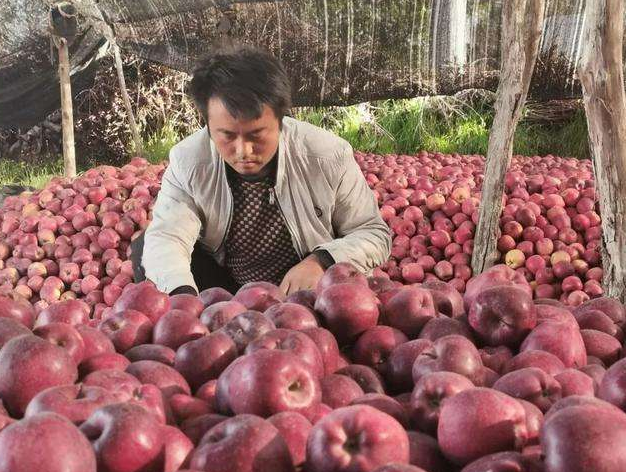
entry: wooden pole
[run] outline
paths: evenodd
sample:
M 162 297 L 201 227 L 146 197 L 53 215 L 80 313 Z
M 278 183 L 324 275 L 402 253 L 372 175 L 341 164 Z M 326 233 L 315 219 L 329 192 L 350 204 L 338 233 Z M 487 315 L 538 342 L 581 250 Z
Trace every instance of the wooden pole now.
M 54 41 L 58 49 L 59 61 L 59 72 L 61 95 L 62 123 L 63 139 L 64 176 L 71 178 L 76 176 L 76 165 L 74 135 L 73 112 L 70 73 L 69 53 L 66 39 L 62 38 L 56 37 Z
M 545 9 L 544 0 L 508 0 L 502 3 L 501 71 L 495 106 L 495 116 L 490 134 L 484 176 L 478 223 L 475 234 L 472 261 L 473 274 L 477 275 L 495 264 L 498 260 L 497 241 L 500 235 L 499 222 L 502 209 L 502 200 L 506 172 L 511 161 L 514 135 L 525 102 L 537 56 Z
M 602 252 L 605 294 L 626 303 L 626 95 L 624 90 L 623 61 L 622 57 L 624 4 L 622 0 L 595 0 L 586 3 L 582 55 L 579 65 L 579 75 L 582 86 L 597 188 L 602 219 L 603 241 Z
M 141 138 L 135 118 L 127 88 L 123 71 L 123 66 L 119 48 L 116 42 L 113 40 L 112 45 L 114 53 L 116 69 L 121 92 L 123 100 L 129 120 L 129 124 L 135 146 L 135 152 L 140 156 L 144 156 L 143 147 Z

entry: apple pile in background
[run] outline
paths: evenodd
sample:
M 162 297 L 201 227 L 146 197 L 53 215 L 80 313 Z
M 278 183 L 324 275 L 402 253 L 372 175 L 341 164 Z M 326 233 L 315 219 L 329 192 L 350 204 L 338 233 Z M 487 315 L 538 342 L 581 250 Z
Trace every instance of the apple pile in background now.
M 124 288 L 133 278 L 132 264 L 129 258 L 131 241 L 146 228 L 151 218 L 151 210 L 158 192 L 165 165 L 151 165 L 144 159 L 136 158 L 121 168 L 102 166 L 89 170 L 75 179 L 53 178 L 42 191 L 6 197 L 0 212 L 0 295 L 20 296 L 32 302 L 38 312 L 60 300 L 81 298 L 97 313 L 114 304 Z
M 135 158 L 125 167 L 99 166 L 73 180 L 54 178 L 42 191 L 6 198 L 0 212 L 0 295 L 14 294 L 31 301 L 39 312 L 57 300 L 81 298 L 98 314 L 113 305 L 133 276 L 129 255 L 129 244 L 148 224 L 165 165 L 150 165 L 145 159 Z M 549 157 L 514 157 L 505 182 L 504 208 L 501 218 L 502 235 L 497 242 L 502 261 L 529 281 L 535 298 L 553 298 L 573 306 L 602 295 L 601 240 L 601 225 L 590 161 Z M 408 284 L 432 280 L 446 281 L 463 294 L 472 273 L 470 266 L 484 167 L 484 157 L 421 152 L 417 156 L 364 154 L 356 152 L 355 157 L 379 203 L 381 214 L 390 227 L 393 238 L 392 257 L 373 274 Z
M 198 296 L 161 294 L 150 282 L 128 283 L 112 306 L 95 315 L 83 300 L 68 299 L 54 303 L 38 312 L 25 299 L 0 296 L 0 472 L 295 472 L 478 472 L 508 470 L 522 472 L 626 471 L 626 359 L 622 358 L 626 308 L 616 300 L 599 296 L 572 308 L 552 299 L 533 299 L 533 288 L 522 272 L 501 264 L 468 281 L 462 295 L 450 284 L 435 279 L 408 285 L 379 276 L 366 277 L 348 263 L 337 263 L 327 270 L 315 290 L 300 291 L 286 297 L 277 286 L 264 282 L 249 283 L 233 295 L 220 288 L 207 289 Z
M 592 161 L 561 158 L 549 155 L 544 157 L 514 157 L 506 177 L 500 226 L 502 234 L 498 241 L 501 260 L 529 281 L 537 298 L 554 298 L 573 306 L 602 295 L 601 243 L 601 223 L 592 173 Z M 484 157 L 421 152 L 417 156 L 395 155 L 379 155 L 356 153 L 355 157 L 378 200 L 382 216 L 391 228 L 393 239 L 391 258 L 376 273 L 386 272 L 393 280 L 412 283 L 436 279 L 448 282 L 462 293 L 472 275 L 470 262 L 478 216 L 481 186 L 484 179 Z

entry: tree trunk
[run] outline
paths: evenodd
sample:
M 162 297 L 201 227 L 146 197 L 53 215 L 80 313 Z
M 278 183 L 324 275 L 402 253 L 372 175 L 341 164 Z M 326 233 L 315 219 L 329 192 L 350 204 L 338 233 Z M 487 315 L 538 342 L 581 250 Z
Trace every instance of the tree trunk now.
M 506 172 L 511 160 L 514 134 L 525 102 L 537 56 L 545 9 L 544 0 L 511 0 L 503 2 L 502 11 L 501 65 L 501 76 L 496 97 L 495 107 L 496 111 L 490 135 L 484 175 L 478 225 L 476 229 L 472 259 L 473 274 L 477 275 L 492 266 L 498 261 L 497 241 L 500 235 L 499 222 L 502 209 L 502 199 Z
M 623 84 L 623 66 L 622 55 L 624 7 L 623 0 L 595 0 L 586 4 L 585 16 L 586 20 L 582 41 L 583 49 L 579 69 L 579 74 L 582 86 L 597 188 L 602 219 L 604 284 L 605 294 L 626 302 L 626 99 Z
M 63 138 L 64 175 L 71 178 L 76 176 L 75 144 L 74 138 L 73 112 L 71 86 L 69 67 L 69 55 L 67 41 L 63 38 L 58 38 L 55 42 L 57 45 L 59 57 L 59 74 L 61 93 L 62 122 Z
M 122 61 L 119 48 L 114 41 L 112 45 L 114 54 L 116 69 L 121 93 L 128 117 L 131 131 L 135 148 L 135 153 L 140 156 L 143 156 L 143 145 L 134 114 L 128 93 L 125 80 Z

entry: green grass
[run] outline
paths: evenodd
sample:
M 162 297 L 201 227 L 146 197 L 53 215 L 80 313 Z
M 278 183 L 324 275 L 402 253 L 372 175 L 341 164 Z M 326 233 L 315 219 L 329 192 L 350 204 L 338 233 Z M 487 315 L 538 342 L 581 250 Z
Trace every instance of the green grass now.
M 423 150 L 465 154 L 487 154 L 489 134 L 493 119 L 493 111 L 488 107 L 479 105 L 475 107 L 452 98 L 435 97 L 428 99 L 417 99 L 379 102 L 371 105 L 358 105 L 344 108 L 318 109 L 310 108 L 297 110 L 296 117 L 330 130 L 350 142 L 354 149 L 377 153 L 399 153 L 410 154 Z M 569 157 L 589 158 L 589 153 L 586 122 L 584 112 L 580 110 L 569 120 L 561 124 L 548 125 L 521 121 L 517 128 L 514 140 L 514 154 L 541 155 L 552 154 Z
M 18 162 L 10 160 L 2 159 L 0 162 L 0 185 L 15 184 L 40 188 L 44 186 L 54 175 L 62 175 L 63 171 L 63 161 L 60 159 L 46 163 L 34 165 L 22 161 Z
M 180 136 L 174 127 L 167 124 L 157 132 L 149 136 L 143 141 L 144 154 L 149 161 L 153 163 L 158 163 L 168 159 L 170 149 L 185 136 Z M 132 152 L 134 147 L 131 141 L 131 146 L 129 146 L 129 151 Z
M 389 153 L 413 154 L 421 150 L 466 154 L 486 154 L 493 115 L 491 107 L 480 102 L 472 104 L 453 97 L 431 97 L 403 100 L 390 100 L 344 107 L 295 109 L 294 117 L 327 129 L 344 138 L 357 150 L 382 154 Z M 587 129 L 584 111 L 580 110 L 569 120 L 559 124 L 546 125 L 522 120 L 517 127 L 514 142 L 514 154 L 541 155 L 552 154 L 566 157 L 589 158 Z M 63 167 L 61 158 L 50 163 L 37 166 L 0 159 L 0 184 L 14 183 L 40 187 L 54 175 L 61 175 Z M 172 146 L 184 137 L 172 125 L 167 125 L 159 131 L 145 138 L 143 145 L 145 154 L 151 162 L 160 162 L 166 159 Z M 129 153 L 133 153 L 132 142 L 127 147 Z

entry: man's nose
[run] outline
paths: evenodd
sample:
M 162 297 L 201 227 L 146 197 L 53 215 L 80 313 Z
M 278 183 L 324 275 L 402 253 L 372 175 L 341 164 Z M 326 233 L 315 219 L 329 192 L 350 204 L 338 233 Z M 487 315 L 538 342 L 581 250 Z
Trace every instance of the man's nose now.
M 253 154 L 253 143 L 246 140 L 240 137 L 236 140 L 235 145 L 235 151 L 238 158 L 249 156 Z

